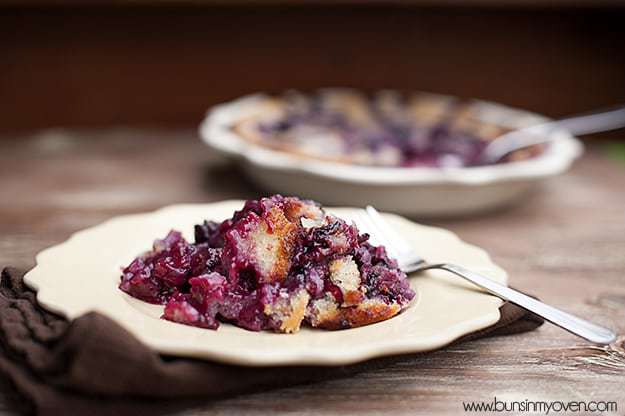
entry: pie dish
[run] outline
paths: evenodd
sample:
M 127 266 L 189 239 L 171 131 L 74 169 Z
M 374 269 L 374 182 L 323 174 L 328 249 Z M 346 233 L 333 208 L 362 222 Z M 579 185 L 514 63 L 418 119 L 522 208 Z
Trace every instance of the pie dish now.
M 370 244 L 368 234 L 360 234 L 356 226 L 335 216 L 326 214 L 319 204 L 297 198 L 276 195 L 256 200 L 249 200 L 229 218 L 219 223 L 210 220 L 194 226 L 194 242 L 189 244 L 179 231 L 171 230 L 164 239 L 156 239 L 151 250 L 138 256 L 123 270 L 119 288 L 127 294 L 150 303 L 165 305 L 163 318 L 173 322 L 209 329 L 218 329 L 220 320 L 253 331 L 266 329 L 281 333 L 297 333 L 303 323 L 321 329 L 342 329 L 358 327 L 391 318 L 407 307 L 415 294 L 395 260 L 389 258 L 384 247 Z
M 163 354 L 193 357 L 250 366 L 289 365 L 343 365 L 385 355 L 423 351 L 439 348 L 466 334 L 494 324 L 499 318 L 500 299 L 479 290 L 470 284 L 441 271 L 431 271 L 408 277 L 410 284 L 417 295 L 403 312 L 388 320 L 347 330 L 329 331 L 306 327 L 291 336 L 267 331 L 253 332 L 225 323 L 216 331 L 161 320 L 164 305 L 153 305 L 137 299 L 119 290 L 120 268 L 131 263 L 134 258 L 152 244 L 155 236 L 166 235 L 172 228 L 180 231 L 189 242 L 194 237 L 194 225 L 208 219 L 222 222 L 243 206 L 243 201 L 225 201 L 211 204 L 175 205 L 153 212 L 117 217 L 97 226 L 78 232 L 65 242 L 38 253 L 36 267 L 26 274 L 25 282 L 36 290 L 39 302 L 46 308 L 70 318 L 75 318 L 89 311 L 97 311 L 106 315 L 124 327 L 147 345 Z M 417 224 L 395 215 L 384 214 L 387 220 L 425 257 L 434 262 L 447 261 L 462 265 L 484 274 L 501 283 L 506 283 L 506 273 L 494 264 L 483 250 L 465 243 L 449 231 Z M 328 208 L 327 212 L 349 221 L 356 211 L 352 208 Z
M 431 135 L 433 125 L 449 126 L 443 133 L 443 146 L 447 151 L 435 157 L 425 149 L 416 159 L 397 158 L 397 151 L 388 148 L 383 140 L 372 140 L 374 147 L 382 143 L 378 152 L 358 150 L 353 152 L 338 150 L 332 129 L 322 135 L 310 133 L 310 125 L 293 123 L 298 128 L 288 128 L 284 137 L 273 133 L 286 119 L 280 109 L 276 111 L 275 97 L 265 94 L 254 94 L 211 108 L 199 129 L 202 140 L 212 149 L 236 161 L 252 180 L 268 191 L 285 194 L 296 194 L 329 205 L 344 205 L 363 206 L 370 203 L 380 209 L 412 216 L 455 216 L 483 212 L 515 203 L 546 179 L 565 172 L 583 151 L 581 143 L 566 131 L 557 129 L 548 132 L 549 145 L 531 152 L 518 152 L 506 162 L 489 165 L 477 165 L 470 161 L 473 150 L 502 132 L 545 122 L 547 118 L 529 112 L 479 100 L 461 100 L 448 96 L 419 93 L 414 98 L 421 108 L 414 111 Z M 357 91 L 341 89 L 324 89 L 321 93 L 332 96 L 351 96 Z M 393 91 L 373 93 L 373 96 L 393 96 Z M 358 142 L 367 141 L 361 137 L 370 130 L 360 129 Z M 460 159 L 448 150 L 459 147 Z M 349 115 L 349 105 L 341 104 L 342 112 Z M 406 117 L 405 109 L 397 117 Z M 337 121 L 325 120 L 330 125 Z M 394 110 L 387 110 L 394 117 Z
M 385 167 L 431 167 L 438 168 L 480 166 L 486 164 L 479 156 L 489 142 L 511 129 L 479 118 L 478 108 L 469 101 L 455 100 L 450 97 L 421 93 L 403 94 L 393 91 L 381 91 L 369 97 L 354 90 L 342 89 L 327 89 L 311 94 L 290 91 L 280 96 L 266 96 L 257 101 L 257 112 L 232 123 L 232 130 L 242 138 L 256 144 L 304 158 L 312 158 L 346 164 Z M 537 156 L 544 150 L 544 145 L 536 145 L 507 154 L 499 163 L 524 160 Z

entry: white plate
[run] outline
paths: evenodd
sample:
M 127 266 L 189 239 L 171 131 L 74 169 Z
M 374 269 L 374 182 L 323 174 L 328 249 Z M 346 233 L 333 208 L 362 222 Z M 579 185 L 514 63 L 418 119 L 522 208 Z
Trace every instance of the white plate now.
M 255 94 L 216 106 L 209 111 L 199 130 L 202 140 L 213 149 L 238 161 L 251 178 L 269 191 L 292 195 L 296 194 L 330 205 L 364 206 L 369 203 L 383 210 L 413 216 L 450 216 L 480 212 L 513 203 L 545 179 L 566 171 L 583 150 L 582 143 L 562 129 L 550 132 L 551 145 L 540 156 L 527 160 L 480 167 L 460 168 L 430 168 L 426 167 L 404 168 L 371 167 L 343 164 L 298 156 L 252 143 L 236 134 L 231 127 L 236 122 L 260 111 L 258 103 L 268 97 L 263 94 Z M 539 115 L 493 103 L 476 100 L 471 102 L 481 121 L 510 128 L 519 128 L 549 120 Z
M 188 238 L 192 238 L 194 225 L 205 219 L 223 220 L 242 207 L 243 201 L 226 201 L 220 203 L 197 205 L 174 205 L 154 212 L 118 217 L 97 226 L 78 232 L 65 242 L 38 254 L 36 267 L 24 276 L 26 283 L 38 291 L 37 298 L 43 306 L 72 319 L 90 311 L 101 312 L 120 324 L 153 349 L 164 354 L 195 357 L 236 364 L 254 366 L 312 364 L 317 365 L 343 365 L 385 355 L 432 350 L 441 347 L 466 334 L 494 324 L 499 318 L 500 299 L 482 292 L 462 280 L 440 271 L 432 271 L 411 277 L 411 284 L 419 296 L 408 309 L 390 320 L 359 328 L 337 331 L 328 331 L 304 328 L 298 334 L 276 334 L 268 332 L 252 332 L 224 323 L 215 331 L 187 326 L 159 319 L 163 306 L 151 305 L 131 297 L 119 290 L 120 268 L 151 246 L 153 239 L 164 236 L 171 228 L 180 230 Z M 447 230 L 419 225 L 394 215 L 387 215 L 389 220 L 428 260 L 454 262 L 483 273 L 502 283 L 506 283 L 506 273 L 494 264 L 483 250 L 465 243 Z M 347 218 L 354 209 L 342 208 L 328 211 Z

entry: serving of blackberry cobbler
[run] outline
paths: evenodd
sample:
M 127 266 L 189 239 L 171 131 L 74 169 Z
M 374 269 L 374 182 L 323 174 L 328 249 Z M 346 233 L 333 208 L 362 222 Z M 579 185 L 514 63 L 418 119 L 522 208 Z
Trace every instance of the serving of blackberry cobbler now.
M 219 223 L 207 221 L 195 226 L 194 243 L 187 242 L 180 232 L 172 230 L 165 238 L 155 241 L 152 249 L 133 260 L 123 271 L 119 288 L 131 296 L 150 303 L 165 305 L 162 318 L 175 322 L 204 328 L 217 329 L 221 321 L 254 331 L 269 330 L 282 333 L 296 333 L 303 323 L 313 327 L 333 330 L 362 326 L 391 318 L 407 307 L 415 295 L 404 272 L 400 271 L 395 260 L 389 258 L 384 247 L 370 245 L 367 234 L 360 234 L 355 226 L 327 213 L 315 202 L 275 195 L 270 197 L 247 201 L 231 218 Z

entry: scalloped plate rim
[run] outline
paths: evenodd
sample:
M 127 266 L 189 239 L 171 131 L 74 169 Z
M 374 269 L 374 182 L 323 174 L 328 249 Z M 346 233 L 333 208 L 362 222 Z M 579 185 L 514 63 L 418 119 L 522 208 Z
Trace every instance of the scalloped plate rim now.
M 101 304 L 91 309 L 104 313 L 127 329 L 154 350 L 164 354 L 212 360 L 224 363 L 248 366 L 294 365 L 315 365 L 330 366 L 351 364 L 383 356 L 428 351 L 447 345 L 463 335 L 485 328 L 497 322 L 499 318 L 499 306 L 504 303 L 500 299 L 488 294 L 470 289 L 461 289 L 479 296 L 484 303 L 485 313 L 441 329 L 441 331 L 419 339 L 389 340 L 382 342 L 377 339 L 374 345 L 336 349 L 332 351 L 307 350 L 283 351 L 278 355 L 269 350 L 251 354 L 238 351 L 214 349 L 210 351 L 203 347 L 185 345 L 169 340 L 143 333 L 134 326 L 121 321 L 119 317 L 109 310 L 101 310 Z M 180 204 L 168 206 L 148 213 L 136 213 L 115 217 L 95 226 L 74 233 L 64 242 L 41 251 L 36 257 L 37 265 L 24 276 L 24 283 L 38 291 L 37 299 L 45 308 L 71 318 L 81 315 L 68 309 L 68 305 L 64 304 L 62 290 L 58 285 L 47 285 L 44 276 L 51 272 L 50 267 L 54 268 L 55 252 L 76 243 L 92 234 L 119 222 L 146 219 L 184 209 L 224 207 L 240 206 L 243 201 L 223 201 L 209 204 Z M 503 283 L 507 283 L 507 274 L 493 262 L 483 249 L 463 242 L 456 234 L 441 228 L 420 225 L 393 214 L 384 214 L 390 218 L 408 222 L 422 230 L 428 230 L 435 233 L 449 242 L 472 252 L 482 265 L 493 272 L 493 276 Z M 361 330 L 361 328 L 340 331 L 324 331 L 305 329 L 305 331 L 314 331 L 337 334 Z M 299 334 L 291 335 L 259 333 L 276 337 L 278 341 L 283 337 L 297 337 Z M 197 328 L 185 327 L 185 330 L 220 333 Z M 159 324 L 172 325 L 179 327 L 184 325 L 159 320 Z M 260 334 L 236 328 L 246 337 L 250 334 Z M 354 208 L 326 208 L 330 211 L 350 210 Z M 397 322 L 405 312 L 400 315 L 385 322 Z M 421 302 L 422 293 L 419 289 L 417 305 Z M 426 276 L 410 278 L 434 280 Z M 363 327 L 372 328 L 380 323 Z M 119 291 L 118 296 L 128 296 Z M 139 253 L 126 253 L 133 256 Z

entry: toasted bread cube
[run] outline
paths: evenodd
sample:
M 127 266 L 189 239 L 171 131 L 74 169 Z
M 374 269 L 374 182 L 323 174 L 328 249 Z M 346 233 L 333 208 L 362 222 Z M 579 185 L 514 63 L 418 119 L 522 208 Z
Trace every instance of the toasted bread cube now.
M 252 212 L 248 214 L 245 223 L 240 227 L 236 227 L 229 231 L 226 236 L 225 256 L 230 259 L 229 276 L 236 281 L 242 269 L 253 269 L 256 273 L 257 284 L 284 280 L 289 270 L 297 227 L 286 218 L 282 210 L 278 207 L 274 207 L 261 217 Z
M 341 306 L 351 306 L 360 302 L 364 299 L 364 295 L 360 289 L 361 285 L 361 275 L 356 263 L 354 261 L 352 256 L 345 256 L 333 260 L 329 263 L 330 279 L 341 291 L 343 296 L 343 302 Z
M 333 330 L 357 327 L 379 322 L 390 318 L 398 314 L 401 310 L 401 305 L 395 302 L 389 304 L 377 299 L 367 299 L 355 306 L 339 308 L 330 295 L 312 302 L 307 312 L 307 319 L 313 327 Z
M 293 333 L 299 331 L 301 324 L 304 319 L 307 305 L 311 297 L 306 290 L 302 289 L 293 294 L 284 293 L 283 296 L 279 296 L 277 300 L 270 304 L 264 306 L 264 313 L 274 320 L 280 322 L 279 331 L 286 333 Z

